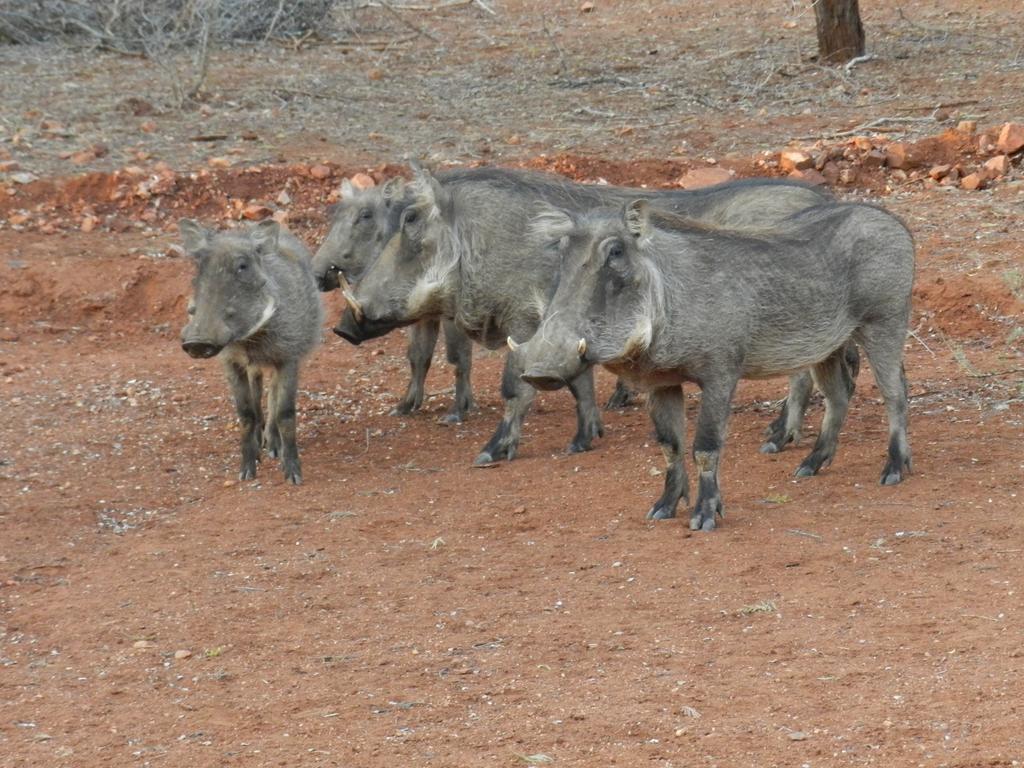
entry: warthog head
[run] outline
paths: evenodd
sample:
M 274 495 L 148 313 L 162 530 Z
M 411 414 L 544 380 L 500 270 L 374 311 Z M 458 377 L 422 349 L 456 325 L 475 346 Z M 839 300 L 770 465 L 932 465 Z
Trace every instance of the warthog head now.
M 311 265 L 320 291 L 330 291 L 340 287 L 339 276 L 355 283 L 366 267 L 381 250 L 389 230 L 395 227 L 389 220 L 398 201 L 402 198 L 405 182 L 400 178 L 393 178 L 381 186 L 358 190 L 347 178 L 341 185 L 341 201 L 329 207 L 330 228 Z
M 454 220 L 450 193 L 428 172 L 417 168 L 416 178 L 407 190 L 399 211 L 396 206 L 394 229 L 378 256 L 370 262 L 355 289 L 346 293 L 349 305 L 333 331 L 353 344 L 383 335 L 394 329 L 411 324 L 425 317 L 443 314 L 459 262 L 460 234 Z
M 269 321 L 277 309 L 273 293 L 268 290 L 268 279 L 263 267 L 263 257 L 278 250 L 279 224 L 268 219 L 241 232 L 211 232 L 192 220 L 184 219 L 178 223 L 184 250 L 195 259 L 197 268 L 193 284 L 193 295 L 188 304 L 189 321 L 181 331 L 182 348 L 194 358 L 209 358 L 215 356 L 228 344 L 251 337 Z
M 662 321 L 664 301 L 660 274 L 641 249 L 650 222 L 647 202 L 636 200 L 617 213 L 605 211 L 576 216 L 557 210 L 546 211 L 534 219 L 532 236 L 537 238 L 538 247 L 556 248 L 561 254 L 558 283 L 536 334 L 524 344 L 509 343 L 520 354 L 524 372 L 522 378 L 535 387 L 548 390 L 563 387 L 590 365 L 632 361 L 646 354 Z

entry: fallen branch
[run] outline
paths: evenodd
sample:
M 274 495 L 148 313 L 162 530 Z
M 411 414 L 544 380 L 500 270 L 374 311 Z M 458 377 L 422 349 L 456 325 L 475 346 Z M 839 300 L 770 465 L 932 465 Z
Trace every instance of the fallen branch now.
M 417 33 L 427 38 L 436 43 L 440 43 L 440 39 L 433 34 L 422 27 L 410 21 L 403 16 L 386 0 L 378 0 L 381 6 L 391 15 L 403 24 Z

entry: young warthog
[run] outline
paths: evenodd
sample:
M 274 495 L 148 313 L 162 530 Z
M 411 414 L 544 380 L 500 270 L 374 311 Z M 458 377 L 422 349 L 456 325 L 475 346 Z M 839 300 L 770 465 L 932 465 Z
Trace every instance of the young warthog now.
M 189 309 L 190 320 L 181 332 L 183 350 L 196 359 L 220 356 L 234 397 L 242 430 L 240 480 L 254 479 L 262 443 L 271 457 L 280 456 L 285 479 L 297 485 L 303 480 L 296 441 L 296 395 L 299 364 L 319 342 L 322 310 L 310 266 L 310 254 L 303 244 L 272 221 L 263 221 L 243 231 L 212 232 L 185 218 L 178 223 L 185 251 L 195 258 L 197 267 Z M 271 371 L 268 398 L 269 417 L 265 422 L 262 408 L 263 368 Z
M 582 212 L 613 203 L 622 204 L 642 193 L 638 190 L 578 184 L 547 174 L 489 168 L 446 173 L 441 181 L 420 168 L 399 209 L 389 217 L 395 228 L 379 256 L 370 262 L 334 332 L 355 344 L 428 317 L 450 317 L 471 338 L 493 349 L 502 345 L 507 338 L 523 342 L 535 333 L 557 279 L 559 254 L 555 248 L 537 249 L 525 235 L 535 211 L 545 204 Z M 776 222 L 790 213 L 824 201 L 822 193 L 812 188 L 769 180 L 751 180 L 691 191 L 649 192 L 644 194 L 657 206 L 716 224 L 740 227 L 759 227 Z M 516 455 L 522 424 L 536 391 L 521 380 L 517 355 L 508 356 L 501 389 L 506 402 L 505 417 L 474 463 L 481 465 Z M 595 401 L 592 370 L 587 369 L 567 384 L 577 400 L 577 432 L 569 448 L 571 452 L 587 450 L 603 429 Z
M 405 180 L 396 177 L 379 186 L 359 190 L 346 179 L 341 186 L 341 200 L 327 210 L 332 224 L 313 259 L 313 269 L 319 289 L 326 292 L 338 289 L 350 291 L 349 283 L 358 282 L 366 266 L 382 250 L 384 239 L 397 229 L 397 218 L 404 206 Z M 442 423 L 460 423 L 474 406 L 471 387 L 472 346 L 469 338 L 450 320 L 429 317 L 422 319 L 410 327 L 410 339 L 407 354 L 411 370 L 411 378 L 405 394 L 397 406 L 391 411 L 392 415 L 404 415 L 419 409 L 424 399 L 425 381 L 432 359 L 439 331 L 443 325 L 448 361 L 455 367 L 455 395 L 451 410 L 441 419 Z
M 829 204 L 802 211 L 755 237 L 706 228 L 678 217 L 654 212 L 645 201 L 635 201 L 619 212 L 578 216 L 556 210 L 541 215 L 533 225 L 540 246 L 561 255 L 560 279 L 537 334 L 519 349 L 526 382 L 543 389 L 557 389 L 598 363 L 650 390 L 650 414 L 667 462 L 665 490 L 648 514 L 648 518 L 673 518 L 679 498 L 690 499 L 683 460 L 684 422 L 683 382 L 696 382 L 703 392 L 692 454 L 699 473 L 698 496 L 690 521 L 691 529 L 712 530 L 722 510 L 717 471 L 733 394 L 740 378 L 766 378 L 809 368 L 827 403 L 823 424 L 814 448 L 797 469 L 797 476 L 813 475 L 832 460 L 850 397 L 842 375 L 844 345 L 853 338 L 863 345 L 886 404 L 889 422 L 889 457 L 881 476 L 882 484 L 898 483 L 912 466 L 907 433 L 907 395 L 902 363 L 914 270 L 914 247 L 910 233 L 897 218 L 878 208 L 860 204 Z

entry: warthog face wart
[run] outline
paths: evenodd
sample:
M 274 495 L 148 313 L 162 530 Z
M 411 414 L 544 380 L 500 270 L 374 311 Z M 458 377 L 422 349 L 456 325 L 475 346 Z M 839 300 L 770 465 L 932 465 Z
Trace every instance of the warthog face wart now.
M 189 309 L 190 319 L 181 332 L 182 347 L 191 357 L 208 358 L 215 356 L 227 345 L 253 336 L 268 322 L 278 309 L 273 293 L 267 289 L 267 277 L 263 263 L 264 254 L 275 252 L 278 247 L 279 225 L 272 221 L 261 222 L 247 232 L 214 234 L 191 220 L 182 220 L 179 225 L 185 251 L 195 258 L 197 267 Z
M 362 190 L 355 188 L 347 178 L 341 185 L 341 201 L 327 209 L 332 223 L 328 233 L 313 259 L 313 271 L 320 291 L 329 291 L 339 288 L 339 275 L 353 282 L 358 281 L 367 265 L 377 256 L 385 242 L 393 209 L 402 196 L 405 181 L 395 177 L 379 187 Z
M 458 262 L 458 250 L 443 242 L 450 231 L 450 196 L 437 180 L 428 174 L 419 174 L 399 212 L 396 208 L 394 229 L 380 253 L 366 268 L 358 285 L 348 297 L 349 305 L 335 329 L 336 333 L 354 344 L 383 335 L 396 328 L 412 324 L 423 318 L 443 315 Z
M 663 311 L 662 287 L 656 271 L 637 247 L 637 235 L 631 228 L 629 217 L 647 204 L 639 201 L 627 206 L 627 219 L 605 212 L 576 217 L 561 211 L 549 211 L 538 216 L 534 223 L 534 235 L 545 247 L 558 249 L 560 256 L 558 284 L 545 316 L 535 336 L 521 348 L 524 368 L 523 380 L 541 389 L 557 389 L 580 374 L 588 365 L 638 360 L 649 348 Z

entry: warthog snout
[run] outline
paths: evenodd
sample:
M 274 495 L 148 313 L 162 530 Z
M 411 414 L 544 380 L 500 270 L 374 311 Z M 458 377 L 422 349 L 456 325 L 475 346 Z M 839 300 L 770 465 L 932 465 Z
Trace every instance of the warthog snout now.
M 567 385 L 566 380 L 561 377 L 539 368 L 534 368 L 524 373 L 521 377 L 523 381 L 538 389 L 546 391 L 551 391 L 559 389 Z
M 198 340 L 189 340 L 182 343 L 183 350 L 192 357 L 199 359 L 207 359 L 216 356 L 223 348 L 223 346 L 206 341 Z
M 316 281 L 319 292 L 329 292 L 340 288 L 338 277 L 339 272 L 338 268 L 333 266 L 328 268 L 325 272 L 316 275 Z
M 364 334 L 359 322 L 356 319 L 351 307 L 347 306 L 337 324 L 333 327 L 333 332 L 345 340 L 354 345 L 358 346 L 367 338 Z

